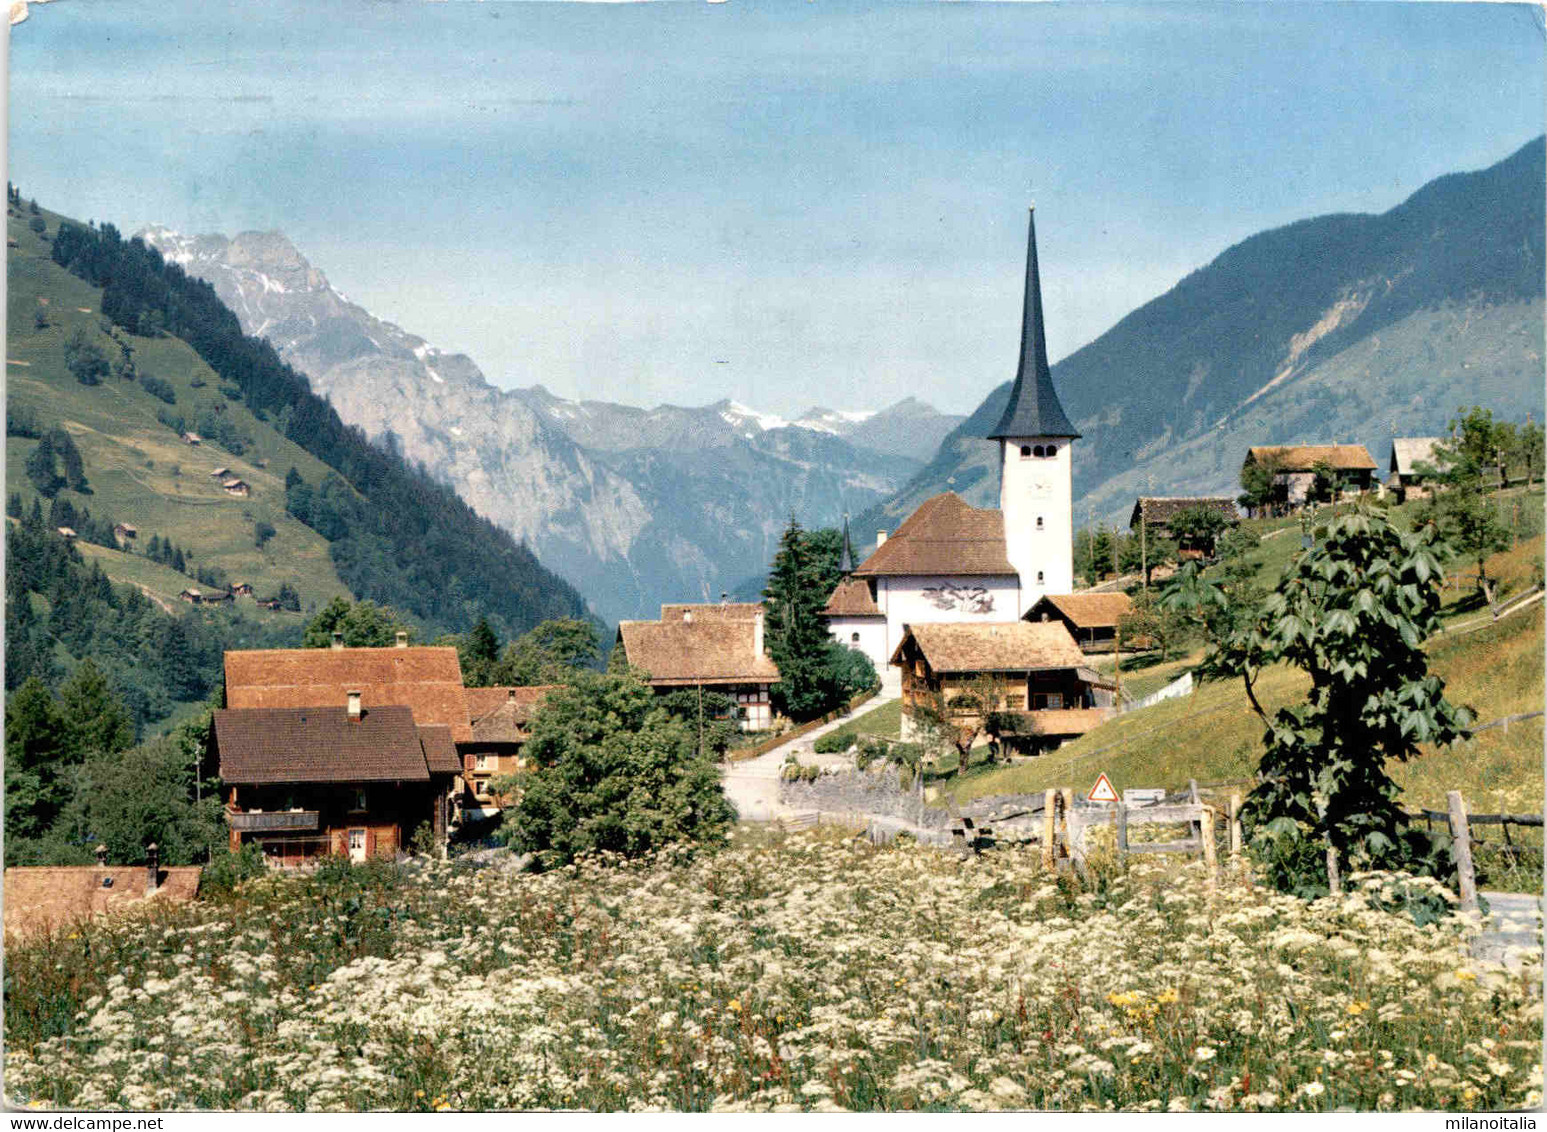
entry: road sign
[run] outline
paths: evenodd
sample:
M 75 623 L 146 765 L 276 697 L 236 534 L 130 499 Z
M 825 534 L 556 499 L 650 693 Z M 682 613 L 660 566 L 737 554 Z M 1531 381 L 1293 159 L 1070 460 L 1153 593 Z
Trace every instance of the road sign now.
M 1164 802 L 1166 791 L 1162 788 L 1125 788 L 1123 792 L 1123 800 L 1124 804 L 1131 807 L 1158 804 Z
M 1104 772 L 1099 775 L 1097 782 L 1088 795 L 1088 800 L 1095 802 L 1118 802 L 1118 794 Z

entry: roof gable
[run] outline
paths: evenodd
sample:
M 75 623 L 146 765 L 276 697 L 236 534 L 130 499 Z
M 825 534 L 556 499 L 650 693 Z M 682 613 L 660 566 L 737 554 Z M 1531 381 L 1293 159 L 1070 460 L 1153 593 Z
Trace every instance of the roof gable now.
M 563 685 L 541 685 L 537 686 L 508 686 L 468 689 L 469 706 L 473 719 L 473 742 L 478 743 L 523 743 L 528 736 L 526 727 L 548 696 Z
M 628 663 L 649 673 L 652 683 L 689 684 L 703 683 L 774 682 L 780 677 L 773 661 L 756 648 L 757 621 L 698 617 L 657 622 L 625 621 L 619 625 L 619 635 Z
M 839 582 L 831 595 L 822 613 L 827 617 L 844 616 L 866 616 L 879 617 L 884 616 L 871 596 L 869 586 L 864 580 L 856 578 L 847 578 Z
M 1043 613 L 1047 612 L 1050 616 L 1061 615 L 1078 628 L 1115 628 L 1120 617 L 1131 612 L 1133 608 L 1132 600 L 1126 592 L 1047 595 L 1038 600 L 1025 615 L 1025 620 L 1038 624 Z
M 455 775 L 461 772 L 462 768 L 455 745 L 451 738 L 450 727 L 432 724 L 418 727 L 421 749 L 427 768 L 431 774 Z
M 454 647 L 237 650 L 225 653 L 227 707 L 234 708 L 285 708 L 345 705 L 347 691 L 360 690 L 367 705 L 396 704 L 411 708 L 416 723 L 450 726 L 453 742 L 465 742 L 471 738 L 471 729 L 458 658 Z

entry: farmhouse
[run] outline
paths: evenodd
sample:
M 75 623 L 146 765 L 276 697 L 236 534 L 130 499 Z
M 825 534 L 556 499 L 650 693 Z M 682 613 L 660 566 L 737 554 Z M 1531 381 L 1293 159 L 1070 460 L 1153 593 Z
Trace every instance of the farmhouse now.
M 114 525 L 113 531 L 115 538 L 121 545 L 126 545 L 129 541 L 137 539 L 137 528 L 129 524 L 120 522 Z
M 1376 464 L 1364 445 L 1325 445 L 1277 446 L 1257 446 L 1250 448 L 1243 464 L 1243 469 L 1263 464 L 1273 470 L 1274 496 L 1269 506 L 1275 512 L 1298 509 L 1306 503 L 1313 489 L 1316 469 L 1322 465 L 1331 472 L 1336 482 L 1336 491 L 1341 497 L 1371 491 Z
M 244 498 L 250 496 L 250 487 L 244 480 L 232 478 L 222 481 L 222 486 L 228 495 Z
M 3 883 L 5 935 L 23 937 L 71 928 L 96 918 L 119 914 L 145 906 L 149 900 L 188 902 L 196 896 L 203 870 L 199 866 L 161 867 L 157 845 L 146 846 L 146 864 L 130 866 L 108 866 L 106 846 L 98 844 L 96 865 L 6 868 Z
M 1142 537 L 1172 539 L 1178 542 L 1179 558 L 1203 558 L 1213 548 L 1195 545 L 1184 536 L 1179 538 L 1169 522 L 1178 512 L 1198 508 L 1219 513 L 1228 525 L 1234 526 L 1240 522 L 1235 500 L 1230 497 L 1141 497 L 1136 500 L 1130 519 L 1130 530 L 1139 531 Z
M 198 590 L 192 587 L 183 589 L 179 594 L 179 599 L 188 603 L 196 605 L 201 604 L 204 600 L 204 595 Z
M 1046 593 L 1068 593 L 1073 587 L 1072 442 L 1079 437 L 1058 400 L 1047 359 L 1033 213 L 1029 221 L 1019 369 L 1005 411 L 986 438 L 999 444 L 1000 509 L 975 508 L 951 491 L 926 499 L 891 535 L 878 531 L 876 548 L 831 595 L 827 608 L 830 630 L 838 641 L 867 653 L 887 689 L 898 690 L 903 674 L 890 666 L 908 627 L 930 624 L 1013 624 Z
M 1436 468 L 1436 448 L 1447 440 L 1443 437 L 1393 438 L 1387 485 L 1396 492 L 1399 501 L 1421 497 L 1430 493 L 1426 483 L 1430 477 L 1419 469 L 1421 464 Z
M 216 710 L 211 731 L 211 750 L 227 793 L 226 808 L 232 852 L 256 842 L 272 864 L 297 866 L 327 855 L 347 855 L 353 861 L 397 854 L 422 824 L 445 836 L 445 788 L 457 770 L 454 747 L 444 726 L 427 741 L 410 708 L 402 705 L 366 706 L 360 692 L 352 690 L 338 706 L 275 707 Z
M 497 686 L 465 689 L 472 729 L 472 740 L 458 747 L 462 775 L 466 788 L 462 799 L 463 813 L 469 817 L 493 817 L 508 800 L 496 794 L 491 788 L 492 781 L 528 768 L 520 752 L 528 737 L 528 726 L 546 697 L 559 686 L 553 685 L 521 687 Z
M 1111 651 L 1115 649 L 1119 619 L 1133 610 L 1133 602 L 1125 592 L 1048 595 L 1042 598 L 1027 612 L 1025 620 L 1031 622 L 1061 622 L 1080 648 L 1086 653 Z
M 244 596 L 253 596 L 253 588 L 251 584 L 246 582 L 239 582 L 232 585 L 230 591 L 233 595 Z
M 72 540 L 78 538 L 77 533 L 73 528 L 66 526 L 60 526 L 56 528 L 59 535 L 66 540 Z
M 187 445 L 194 446 L 200 446 L 202 442 L 201 438 L 198 434 L 191 432 L 184 432 L 181 437 Z
M 985 709 L 1008 714 L 1005 741 L 1026 752 L 1050 749 L 1099 725 L 1114 714 L 1114 685 L 1086 665 L 1084 655 L 1061 621 L 1001 624 L 924 624 L 908 627 L 891 660 L 902 671 L 902 700 L 905 730 L 912 732 L 912 717 L 918 708 L 942 710 L 949 716 L 980 716 Z M 990 690 L 985 703 L 981 702 L 985 688 Z
M 773 723 L 769 689 L 779 678 L 778 668 L 764 653 L 764 614 L 760 604 L 741 607 L 749 612 L 737 613 L 734 605 L 664 605 L 661 621 L 624 621 L 619 624 L 617 642 L 630 666 L 644 670 L 658 695 L 686 688 L 701 688 L 733 697 L 740 708 L 742 730 L 765 730 Z M 668 620 L 664 615 L 669 611 L 675 615 Z

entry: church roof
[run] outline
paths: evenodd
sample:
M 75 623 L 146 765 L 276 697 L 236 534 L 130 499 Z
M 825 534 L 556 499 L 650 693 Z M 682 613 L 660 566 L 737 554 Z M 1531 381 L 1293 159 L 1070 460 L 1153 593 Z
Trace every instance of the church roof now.
M 839 567 L 840 573 L 846 577 L 854 571 L 854 560 L 849 529 L 849 517 L 845 513 L 843 523 L 841 553 Z
M 1076 438 L 1080 435 L 1068 419 L 1054 390 L 1046 350 L 1033 212 L 1029 220 L 1027 257 L 1020 364 L 1006 409 L 998 424 L 988 435 L 989 439 L 1040 436 Z
M 877 576 L 1015 576 L 1017 572 L 1007 558 L 1002 512 L 995 510 L 973 508 L 953 492 L 945 492 L 925 500 L 909 517 L 853 574 L 858 578 Z

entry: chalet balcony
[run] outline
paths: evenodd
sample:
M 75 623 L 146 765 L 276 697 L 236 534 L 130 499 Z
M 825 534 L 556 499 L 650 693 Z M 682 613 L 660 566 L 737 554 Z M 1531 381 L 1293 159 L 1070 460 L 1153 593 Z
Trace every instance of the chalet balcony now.
M 231 829 L 238 832 L 258 832 L 304 830 L 316 830 L 319 826 L 319 811 L 238 811 L 228 812 L 228 819 Z

